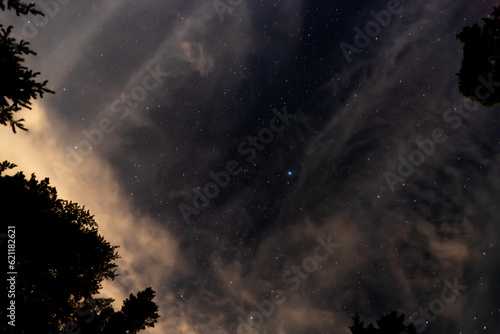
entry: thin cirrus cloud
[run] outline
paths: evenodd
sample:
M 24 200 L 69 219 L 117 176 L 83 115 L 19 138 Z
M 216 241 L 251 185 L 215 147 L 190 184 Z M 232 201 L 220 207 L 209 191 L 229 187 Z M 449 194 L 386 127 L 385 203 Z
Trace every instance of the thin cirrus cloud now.
M 191 199 L 191 188 L 206 184 L 209 170 L 230 159 L 229 152 L 269 120 L 271 99 L 258 85 L 281 86 L 304 69 L 279 52 L 293 52 L 308 40 L 312 24 L 304 18 L 315 8 L 300 0 L 268 6 L 243 2 L 222 23 L 210 3 L 194 2 L 95 4 L 88 2 L 66 4 L 30 42 L 39 55 L 30 58 L 29 64 L 41 71 L 58 94 L 46 97 L 25 115 L 30 132 L 13 135 L 6 131 L 0 132 L 0 141 L 14 143 L 0 149 L 1 157 L 19 165 L 17 169 L 51 179 L 61 197 L 83 204 L 94 214 L 103 234 L 112 244 L 119 245 L 121 278 L 105 284 L 104 294 L 119 300 L 150 285 L 156 292 L 161 316 L 159 324 L 146 332 L 159 333 L 173 331 L 184 334 L 237 332 L 238 320 L 255 311 L 254 301 L 263 301 L 276 289 L 284 290 L 286 299 L 258 329 L 276 333 L 349 333 L 350 315 L 359 310 L 371 321 L 393 308 L 409 314 L 439 297 L 445 279 L 463 278 L 468 288 L 429 328 L 453 328 L 472 333 L 477 327 L 472 320 L 475 314 L 487 315 L 496 309 L 494 297 L 487 299 L 482 282 L 498 280 L 498 272 L 480 270 L 495 267 L 495 260 L 486 255 L 494 252 L 497 226 L 493 209 L 499 184 L 498 151 L 485 149 L 495 129 L 488 125 L 495 112 L 482 108 L 467 120 L 467 126 L 452 132 L 441 115 L 447 109 L 462 103 L 454 76 L 460 66 L 461 46 L 453 34 L 489 13 L 492 3 L 465 5 L 454 2 L 401 2 L 404 9 L 351 64 L 331 70 L 331 79 L 295 90 L 303 94 L 309 89 L 326 99 L 320 102 L 313 97 L 302 105 L 289 107 L 289 111 L 303 114 L 249 166 L 248 179 L 236 181 L 190 226 L 179 215 L 176 201 Z M 415 138 L 424 138 L 438 125 L 447 131 L 448 139 L 393 194 L 387 186 L 383 172 L 397 166 L 397 156 L 411 153 Z M 111 117 L 117 126 L 81 163 L 59 179 L 52 164 L 65 161 L 66 147 L 79 144 L 81 130 L 96 128 L 103 117 Z M 284 272 L 312 254 L 316 238 L 330 236 L 342 246 L 294 291 L 281 279 Z M 114 100 L 141 83 L 149 68 L 158 65 L 170 75 L 131 111 L 130 117 L 121 120 L 109 110 Z M 385 8 L 387 1 L 344 10 L 352 20 L 332 40 L 329 51 L 321 56 L 341 55 L 339 43 L 353 40 L 352 28 L 365 22 L 371 9 Z M 270 184 L 276 175 L 283 175 L 292 161 L 300 161 L 278 201 Z M 322 124 L 314 129 L 312 107 L 321 109 Z M 463 6 L 467 7 L 467 21 L 454 16 Z M 286 60 L 290 62 L 285 74 L 273 75 Z M 270 219 L 263 206 L 276 208 Z M 283 95 L 283 103 L 296 97 Z M 304 47 L 319 52 L 312 43 Z M 460 184 L 469 178 L 476 181 L 472 183 Z M 86 25 L 72 25 L 74 19 Z
M 180 272 L 185 271 L 178 249 L 178 242 L 153 219 L 143 216 L 130 206 L 121 186 L 109 166 L 97 155 L 90 156 L 79 168 L 74 170 L 64 181 L 60 181 L 53 170 L 52 163 L 65 154 L 57 144 L 61 139 L 61 132 L 56 130 L 65 125 L 56 119 L 49 120 L 43 107 L 36 103 L 31 111 L 26 113 L 28 131 L 15 134 L 3 130 L 0 135 L 2 142 L 12 142 L 13 145 L 2 147 L 2 158 L 14 162 L 19 166 L 9 173 L 21 171 L 28 175 L 34 172 L 39 180 L 48 177 L 52 186 L 56 187 L 60 198 L 71 200 L 85 206 L 95 217 L 102 235 L 113 245 L 119 245 L 118 253 L 122 258 L 118 260 L 120 274 L 127 272 L 126 279 L 119 277 L 116 281 L 104 284 L 103 296 L 110 296 L 116 299 L 115 307 L 121 307 L 121 302 L 132 292 L 136 292 L 150 286 L 161 295 L 161 287 L 164 283 L 159 280 L 166 272 L 175 271 L 177 266 Z

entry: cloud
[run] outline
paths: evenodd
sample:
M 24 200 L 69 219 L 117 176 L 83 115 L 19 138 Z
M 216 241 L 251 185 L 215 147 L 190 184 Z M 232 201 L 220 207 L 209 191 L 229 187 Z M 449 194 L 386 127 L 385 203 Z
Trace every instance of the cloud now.
M 27 119 L 26 125 L 29 131 L 14 134 L 4 127 L 0 133 L 0 140 L 11 145 L 3 145 L 0 151 L 1 158 L 19 165 L 11 173 L 21 171 L 28 175 L 34 172 L 38 179 L 49 177 L 51 186 L 56 187 L 59 198 L 74 201 L 89 210 L 95 217 L 100 232 L 109 243 L 120 246 L 117 251 L 121 257 L 118 261 L 118 273 L 129 273 L 118 277 L 114 282 L 106 281 L 101 294 L 116 299 L 114 306 L 119 309 L 123 300 L 129 295 L 150 286 L 157 292 L 156 300 L 160 307 L 160 314 L 165 313 L 165 302 L 169 297 L 163 289 L 165 277 L 186 271 L 182 262 L 183 255 L 179 252 L 177 240 L 157 223 L 155 219 L 141 214 L 130 205 L 130 196 L 124 192 L 115 174 L 107 162 L 95 154 L 88 157 L 79 168 L 75 168 L 61 180 L 53 169 L 53 161 L 64 161 L 64 144 L 67 139 L 61 136 L 65 131 L 66 124 L 49 116 L 42 105 L 35 103 L 32 110 L 24 112 L 21 116 Z
M 491 124 L 495 111 L 478 110 L 459 131 L 451 131 L 442 118 L 443 111 L 462 103 L 454 75 L 460 64 L 460 47 L 453 34 L 465 23 L 454 15 L 462 5 L 452 1 L 415 3 L 403 1 L 404 10 L 347 68 L 330 67 L 309 73 L 307 65 L 338 51 L 338 44 L 356 23 L 339 27 L 338 35 L 320 36 L 325 44 L 315 43 L 315 26 L 331 26 L 335 19 L 363 17 L 382 6 L 370 4 L 363 13 L 329 11 L 326 23 L 306 20 L 315 9 L 301 0 L 273 4 L 244 2 L 221 22 L 210 3 L 173 1 L 166 4 L 101 4 L 97 11 L 85 5 L 63 6 L 59 15 L 40 31 L 32 46 L 40 53 L 32 60 L 58 91 L 25 115 L 30 133 L 11 134 L 4 128 L 0 140 L 13 144 L 1 147 L 0 156 L 20 166 L 16 169 L 50 178 L 62 197 L 85 205 L 95 215 L 101 231 L 112 244 L 120 245 L 119 280 L 105 284 L 105 292 L 120 302 L 129 294 L 151 285 L 156 290 L 161 316 L 159 325 L 151 333 L 174 331 L 182 334 L 235 332 L 239 317 L 245 318 L 256 308 L 253 302 L 267 299 L 277 288 L 286 291 L 286 300 L 260 328 L 274 333 L 348 331 L 349 316 L 359 309 L 371 322 L 391 307 L 410 312 L 438 297 L 443 280 L 462 275 L 469 286 L 461 302 L 452 304 L 433 326 L 441 326 L 450 318 L 450 324 L 495 307 L 494 294 L 482 304 L 469 296 L 486 291 L 479 281 L 497 282 L 500 273 L 482 274 L 480 268 L 495 268 L 494 252 L 497 230 L 495 208 L 499 182 L 497 132 Z M 268 123 L 274 99 L 295 99 L 303 114 L 242 173 L 192 225 L 178 218 L 178 199 L 192 198 L 191 188 L 207 183 L 208 170 L 222 170 L 220 164 L 229 160 L 241 141 Z M 66 146 L 79 145 L 81 130 L 96 128 L 103 117 L 109 117 L 112 101 L 141 84 L 148 68 L 159 65 L 171 75 L 124 119 L 116 122 L 116 129 L 71 171 L 59 178 L 52 163 L 66 161 Z M 397 167 L 398 155 L 409 156 L 416 138 L 426 138 L 439 125 L 450 138 L 393 193 L 388 189 L 383 172 Z M 282 273 L 312 255 L 317 237 L 330 235 L 342 247 L 293 292 L 282 280 Z M 467 19 L 490 12 L 485 3 Z M 316 73 L 328 78 L 312 87 Z M 81 9 L 81 24 L 70 25 Z M 283 173 L 293 167 L 293 178 Z

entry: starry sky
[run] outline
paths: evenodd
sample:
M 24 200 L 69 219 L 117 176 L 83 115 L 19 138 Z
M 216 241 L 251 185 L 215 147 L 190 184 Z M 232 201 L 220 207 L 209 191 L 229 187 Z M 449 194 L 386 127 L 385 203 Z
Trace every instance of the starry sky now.
M 14 34 L 28 41 L 38 55 L 26 58 L 29 66 L 39 71 L 56 93 L 35 102 L 32 110 L 23 114 L 30 132 L 14 134 L 6 127 L 0 131 L 0 158 L 17 164 L 23 172 L 49 178 L 62 198 L 78 202 L 92 212 L 105 238 L 119 247 L 119 279 L 104 284 L 103 295 L 115 298 L 117 308 L 129 294 L 151 286 L 155 291 L 161 317 L 158 324 L 144 333 L 199 334 L 203 333 L 346 334 L 356 311 L 369 323 L 393 309 L 411 316 L 420 333 L 500 333 L 500 295 L 498 195 L 500 187 L 499 107 L 485 108 L 459 95 L 456 73 L 461 69 L 462 47 L 455 34 L 490 14 L 497 1 L 481 0 L 326 1 L 322 0 L 253 1 L 245 0 L 91 1 L 33 1 L 44 6 L 45 18 L 17 17 L 12 13 L 1 13 L 3 22 L 15 25 Z

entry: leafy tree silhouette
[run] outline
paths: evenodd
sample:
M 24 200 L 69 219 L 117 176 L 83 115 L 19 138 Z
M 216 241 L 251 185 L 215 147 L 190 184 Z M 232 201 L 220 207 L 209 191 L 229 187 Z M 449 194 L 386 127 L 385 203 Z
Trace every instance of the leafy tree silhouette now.
M 5 320 L 0 323 L 0 332 L 5 333 L 14 329 L 16 333 L 56 333 L 60 332 L 73 333 L 113 333 L 133 334 L 148 327 L 153 327 L 159 317 L 157 304 L 153 301 L 155 293 L 150 287 L 125 300 L 120 311 L 115 312 L 111 304 L 114 300 L 110 298 L 95 298 L 102 286 L 103 279 L 114 279 L 117 265 L 113 262 L 119 257 L 115 246 L 110 245 L 98 232 L 98 225 L 88 211 L 72 202 L 58 199 L 56 189 L 49 186 L 49 179 L 38 181 L 33 173 L 29 181 L 21 171 L 12 176 L 1 175 L 7 170 L 16 166 L 6 161 L 0 164 L 0 211 L 2 215 L 0 222 L 1 232 L 7 231 L 7 226 L 14 225 L 16 230 L 15 247 L 16 294 L 15 298 L 16 314 L 15 328 L 7 324 L 6 307 L 0 308 L 0 318 Z
M 139 293 L 135 297 L 132 293 L 124 302 L 120 312 L 115 312 L 107 300 L 100 306 L 100 312 L 95 312 L 96 316 L 96 321 L 89 321 L 89 317 L 80 316 L 78 320 L 78 326 L 82 331 L 82 333 L 122 334 L 132 334 L 137 333 L 147 327 L 154 327 L 158 317 L 157 313 L 157 306 L 153 301 L 154 295 L 154 291 L 149 287 Z M 106 327 L 101 325 L 106 323 Z
M 494 7 L 491 16 L 493 18 L 483 18 L 484 24 L 482 27 L 477 23 L 473 25 L 464 27 L 457 37 L 463 44 L 463 58 L 460 71 L 456 74 L 459 79 L 459 90 L 464 96 L 477 100 L 484 105 L 490 107 L 500 102 L 500 89 L 494 89 L 495 85 L 491 87 L 482 88 L 480 92 L 476 92 L 479 83 L 478 79 L 481 77 L 488 82 L 500 82 L 500 7 Z M 484 98 L 477 96 L 478 94 L 484 95 Z
M 0 22 L 0 124 L 5 125 L 11 125 L 13 133 L 16 133 L 16 128 L 27 130 L 23 124 L 24 119 L 14 119 L 14 113 L 24 108 L 31 109 L 31 99 L 42 98 L 44 93 L 55 93 L 47 88 L 46 89 L 47 80 L 42 82 L 35 81 L 35 79 L 40 73 L 27 68 L 23 66 L 24 60 L 23 56 L 31 54 L 36 56 L 36 53 L 29 48 L 29 43 L 23 40 L 19 41 L 10 36 L 13 27 L 11 25 L 5 30 Z M 25 15 L 30 13 L 34 15 L 44 15 L 41 11 L 37 10 L 33 3 L 28 4 L 24 4 L 17 0 L 7 0 L 7 7 L 4 0 L 0 0 L 0 9 L 5 11 L 5 9 L 14 10 L 18 16 Z
M 353 325 L 349 327 L 352 334 L 416 334 L 416 330 L 415 326 L 411 323 L 408 325 L 404 325 L 404 313 L 398 316 L 396 311 L 392 311 L 392 312 L 386 315 L 381 316 L 380 320 L 376 321 L 377 327 L 370 323 L 367 327 L 364 326 L 364 322 L 360 320 L 359 314 L 357 313 L 352 317 L 353 321 Z

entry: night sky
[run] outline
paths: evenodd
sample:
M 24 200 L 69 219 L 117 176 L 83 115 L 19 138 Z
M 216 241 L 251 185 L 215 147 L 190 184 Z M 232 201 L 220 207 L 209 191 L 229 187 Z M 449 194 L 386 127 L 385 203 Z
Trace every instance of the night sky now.
M 488 0 L 362 1 L 292 0 L 283 1 L 213 0 L 123 1 L 47 1 L 45 6 L 46 18 L 16 17 L 14 13 L 2 12 L 2 22 L 15 25 L 14 34 L 28 41 L 38 55 L 27 57 L 29 67 L 39 71 L 56 93 L 35 101 L 33 110 L 22 114 L 30 131 L 14 134 L 7 127 L 0 129 L 0 156 L 20 166 L 14 170 L 49 178 L 62 198 L 74 201 L 92 211 L 104 237 L 118 248 L 120 278 L 104 284 L 103 295 L 115 298 L 117 307 L 126 296 L 150 286 L 155 290 L 161 318 L 158 324 L 144 333 L 204 334 L 208 333 L 347 334 L 356 310 L 367 323 L 394 309 L 411 317 L 420 333 L 500 333 L 499 199 L 500 183 L 500 107 L 484 108 L 460 95 L 456 75 L 462 62 L 462 45 L 455 34 L 490 14 L 497 2 Z M 359 29 L 366 38 L 354 39 Z

